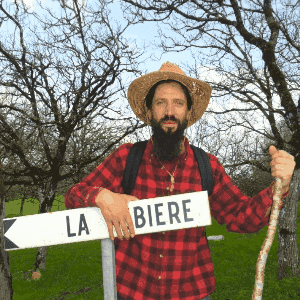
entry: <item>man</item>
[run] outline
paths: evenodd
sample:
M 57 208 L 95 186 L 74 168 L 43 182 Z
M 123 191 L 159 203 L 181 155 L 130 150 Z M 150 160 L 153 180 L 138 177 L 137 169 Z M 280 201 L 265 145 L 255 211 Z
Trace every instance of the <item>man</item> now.
M 204 228 L 193 228 L 134 236 L 134 226 L 128 210 L 128 202 L 138 200 L 202 190 L 200 174 L 193 152 L 186 137 L 183 136 L 184 130 L 201 118 L 207 108 L 212 90 L 208 84 L 187 76 L 177 65 L 167 62 L 162 65 L 159 71 L 146 74 L 131 83 L 128 93 L 128 100 L 135 114 L 143 121 L 152 126 L 153 135 L 147 144 L 131 195 L 125 195 L 121 185 L 126 162 L 132 144 L 123 144 L 90 174 L 79 183 L 69 189 L 65 196 L 65 207 L 72 208 L 99 206 L 106 221 L 110 238 L 114 240 L 113 225 L 120 240 L 116 239 L 114 243 L 117 247 L 115 256 L 118 299 L 131 300 L 141 299 L 145 300 L 170 299 L 174 300 L 193 299 L 209 299 L 215 288 L 214 270 Z M 209 198 L 211 213 L 218 223 L 227 225 L 227 231 L 243 233 L 259 231 L 263 227 L 268 225 L 273 194 L 272 189 L 273 184 L 252 198 L 245 196 L 233 183 L 215 156 L 208 154 L 212 169 L 214 186 L 212 194 Z M 276 151 L 275 147 L 270 147 L 272 177 L 284 177 L 284 191 L 283 200 L 287 195 L 295 163 L 292 156 L 283 151 Z

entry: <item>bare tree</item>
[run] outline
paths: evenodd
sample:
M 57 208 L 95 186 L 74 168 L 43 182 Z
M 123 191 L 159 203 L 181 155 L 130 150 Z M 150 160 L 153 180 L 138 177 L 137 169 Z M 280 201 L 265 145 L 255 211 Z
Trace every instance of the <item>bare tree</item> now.
M 64 195 L 69 188 L 80 181 L 91 172 L 105 159 L 101 157 L 96 161 L 84 166 L 80 166 L 84 161 L 99 156 L 100 152 L 90 145 L 94 146 L 98 143 L 94 141 L 95 137 L 90 137 L 86 136 L 91 132 L 91 124 L 88 126 L 83 126 L 79 136 L 75 133 L 71 135 L 65 156 L 65 162 L 61 167 L 61 175 L 74 172 L 74 173 L 71 177 L 58 182 L 56 191 L 56 195 Z M 4 192 L 5 202 L 14 201 L 17 199 L 21 199 L 21 203 L 19 216 L 23 216 L 23 210 L 26 199 L 32 203 L 35 202 L 27 198 L 38 199 L 38 188 L 33 183 L 30 185 L 31 180 L 30 176 L 18 176 L 18 182 L 25 182 L 29 185 L 17 184 L 4 187 Z M 33 139 L 33 136 L 30 145 L 22 143 L 24 149 L 33 150 L 33 155 L 30 160 L 30 163 L 42 168 L 46 165 L 45 161 L 43 148 L 39 147 L 38 138 Z M 0 157 L 6 156 L 6 160 L 5 169 L 9 171 L 12 174 L 19 171 L 20 167 L 20 163 L 13 154 L 10 157 L 4 148 L 0 151 Z M 14 176 L 4 176 L 4 181 L 10 183 L 14 180 Z M 101 144 L 102 151 L 107 146 L 101 142 L 100 137 L 97 142 Z M 47 141 L 52 152 L 55 148 L 50 141 Z M 114 145 L 109 152 L 110 153 L 116 149 L 118 145 Z M 112 131 L 107 128 L 106 133 L 108 134 Z M 6 218 L 11 217 L 6 211 Z M 22 135 L 27 136 L 25 133 L 19 134 Z M 24 123 L 22 127 L 20 128 L 25 128 Z M 36 158 L 42 158 L 39 160 Z
M 39 213 L 46 213 L 50 211 L 59 183 L 69 179 L 89 165 L 100 162 L 129 135 L 145 125 L 135 118 L 122 116 L 128 115 L 128 105 L 117 107 L 117 99 L 125 95 L 125 83 L 121 76 L 125 74 L 140 74 L 136 60 L 141 55 L 136 48 L 131 48 L 128 41 L 122 37 L 129 23 L 123 28 L 114 29 L 109 18 L 108 2 L 100 1 L 91 5 L 79 4 L 77 0 L 61 3 L 61 8 L 57 13 L 39 4 L 41 12 L 37 13 L 29 11 L 24 3 L 4 1 L 0 0 L 0 91 L 1 95 L 0 112 L 0 148 L 3 155 L 3 174 L 7 180 L 3 183 L 8 186 L 22 185 L 27 186 L 35 185 L 39 204 Z M 35 265 L 35 271 L 45 267 L 46 251 L 48 247 L 39 247 Z M 81 134 L 81 145 L 71 142 Z M 12 171 L 8 168 L 13 159 L 15 167 Z M 71 151 L 71 147 L 77 147 L 77 151 Z
M 298 211 L 299 191 L 299 186 L 295 189 L 294 182 L 291 188 L 291 192 L 286 201 L 294 198 L 296 200 L 291 202 L 291 207 L 287 207 L 279 216 L 278 233 L 278 280 L 281 280 L 286 277 L 292 277 L 299 272 L 299 254 L 297 242 L 297 227 Z M 261 162 L 269 172 L 264 172 L 256 167 L 253 168 L 253 179 L 259 181 L 255 184 L 262 181 L 266 181 L 270 182 L 270 158 L 268 153 L 268 149 L 272 144 L 272 140 L 268 140 L 267 138 L 263 138 L 260 142 L 261 146 L 264 150 L 265 155 L 261 158 Z M 282 121 L 278 123 L 278 128 L 281 135 L 285 140 L 290 140 L 292 134 L 283 119 Z M 272 135 L 269 131 L 268 134 Z
M 211 104 L 205 115 L 215 116 L 224 134 L 228 135 L 235 126 L 242 128 L 239 138 L 244 142 L 246 136 L 259 137 L 265 137 L 278 149 L 287 151 L 295 157 L 296 166 L 290 187 L 290 195 L 285 202 L 279 218 L 279 228 L 286 228 L 280 232 L 289 252 L 284 252 L 284 256 L 279 255 L 291 269 L 290 276 L 299 276 L 298 264 L 297 253 L 296 219 L 290 216 L 296 216 L 299 196 L 298 188 L 300 183 L 300 114 L 299 81 L 300 43 L 299 26 L 300 6 L 299 1 L 281 1 L 277 0 L 253 1 L 232 0 L 216 1 L 188 1 L 158 0 L 154 2 L 139 0 L 123 0 L 123 11 L 127 19 L 136 22 L 154 21 L 168 26 L 179 37 L 168 36 L 160 29 L 161 42 L 160 46 L 164 52 L 178 52 L 196 49 L 195 66 L 186 66 L 189 75 L 206 81 L 213 87 L 212 100 L 223 101 L 223 109 L 219 111 Z M 263 171 L 267 171 L 258 158 L 264 155 L 265 151 L 254 142 L 250 148 L 243 146 L 229 139 L 218 151 L 223 157 L 224 168 L 230 169 L 252 164 Z M 279 120 L 283 120 L 291 135 L 287 138 L 279 131 Z M 216 73 L 218 79 L 203 78 L 204 69 Z M 235 100 L 233 108 L 227 105 L 230 100 Z M 263 125 L 260 126 L 259 118 L 263 119 Z M 208 128 L 213 129 L 208 121 Z M 279 271 L 284 276 L 288 275 Z M 199 123 L 203 122 L 203 117 Z
M 3 219 L 5 218 L 5 210 L 4 189 L 2 177 L 2 171 L 1 167 L 2 163 L 0 159 L 0 214 L 0 268 L 0 299 L 6 300 L 13 299 L 12 278 L 12 277 L 9 266 L 9 257 L 8 253 L 4 251 Z

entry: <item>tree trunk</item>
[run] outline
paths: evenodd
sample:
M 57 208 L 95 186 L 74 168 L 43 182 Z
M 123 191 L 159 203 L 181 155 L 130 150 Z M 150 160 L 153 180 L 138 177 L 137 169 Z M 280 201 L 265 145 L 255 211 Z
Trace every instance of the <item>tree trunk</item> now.
M 299 277 L 299 267 L 298 269 L 299 261 L 298 257 L 297 236 L 297 216 L 299 196 L 300 176 L 300 169 L 294 171 L 294 174 L 290 186 L 290 194 L 284 202 L 284 205 L 279 215 L 278 228 L 278 280 L 281 280 L 286 277 Z
M 44 184 L 38 186 L 38 198 L 40 205 L 39 214 L 42 213 L 49 213 L 51 210 L 52 205 L 55 197 L 55 193 L 57 186 L 57 182 L 53 182 L 51 181 Z M 39 271 L 41 269 L 45 269 L 46 265 L 46 263 L 47 247 L 38 247 L 38 250 L 36 258 L 35 267 L 35 272 Z
M 38 247 L 38 252 L 36 257 L 35 268 L 35 272 L 39 271 L 41 269 L 45 269 L 46 258 L 47 252 L 47 247 Z
M 5 251 L 4 239 L 3 220 L 5 217 L 5 207 L 4 188 L 2 178 L 1 165 L 0 167 L 0 251 L 0 300 L 9 300 L 13 299 L 12 276 L 10 272 L 9 263 L 9 256 L 8 252 Z
M 20 217 L 23 216 L 23 209 L 26 197 L 25 194 L 26 196 L 25 191 L 23 197 L 23 198 L 21 202 L 20 215 L 19 214 Z

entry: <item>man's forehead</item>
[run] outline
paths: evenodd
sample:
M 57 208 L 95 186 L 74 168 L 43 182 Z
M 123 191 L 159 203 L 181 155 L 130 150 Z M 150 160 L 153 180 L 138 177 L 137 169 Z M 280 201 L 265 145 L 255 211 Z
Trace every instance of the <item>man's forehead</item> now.
M 183 86 L 180 83 L 176 82 L 172 82 L 168 83 L 163 83 L 159 84 L 156 88 L 156 91 L 159 91 L 168 89 L 172 88 L 172 89 L 174 88 L 180 90 L 182 92 L 184 92 Z
M 175 82 L 176 86 L 173 85 L 168 83 L 166 85 L 165 83 L 160 85 L 156 88 L 154 95 L 154 98 L 161 99 L 167 99 L 166 96 L 172 94 L 170 95 L 174 94 L 174 87 L 178 90 L 176 91 L 175 89 L 175 94 L 173 99 L 182 99 L 186 100 L 186 96 L 184 91 L 180 84 L 176 83 Z M 171 91 L 170 89 L 171 87 Z

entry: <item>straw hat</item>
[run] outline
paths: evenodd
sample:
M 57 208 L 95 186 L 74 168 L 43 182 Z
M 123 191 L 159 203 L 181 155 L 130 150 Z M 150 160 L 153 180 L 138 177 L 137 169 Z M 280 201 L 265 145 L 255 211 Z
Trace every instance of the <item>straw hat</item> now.
M 128 95 L 128 100 L 131 107 L 136 116 L 150 126 L 150 120 L 148 120 L 146 116 L 148 109 L 145 102 L 145 99 L 151 87 L 156 83 L 163 80 L 172 79 L 178 81 L 186 86 L 190 94 L 192 102 L 190 117 L 187 128 L 189 127 L 201 118 L 208 106 L 211 94 L 211 89 L 210 85 L 202 81 L 193 78 L 186 75 L 177 65 L 170 62 L 164 62 L 158 71 L 152 72 L 134 80 L 129 86 Z

